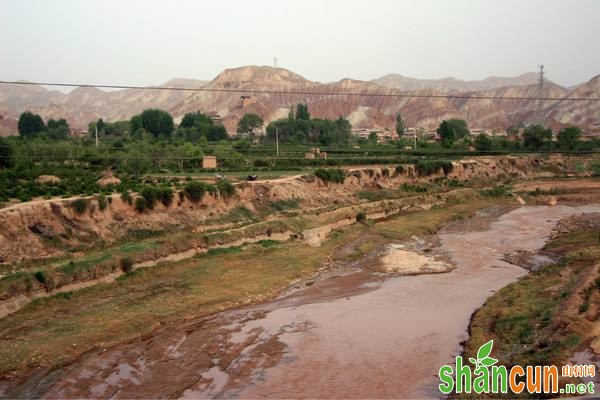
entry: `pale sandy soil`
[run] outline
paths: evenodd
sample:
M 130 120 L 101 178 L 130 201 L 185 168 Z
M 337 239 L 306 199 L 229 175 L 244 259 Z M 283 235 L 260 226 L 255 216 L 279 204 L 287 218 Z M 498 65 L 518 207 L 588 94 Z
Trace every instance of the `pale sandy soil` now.
M 437 260 L 433 257 L 422 255 L 416 252 L 403 249 L 402 245 L 390 244 L 386 252 L 381 258 L 383 271 L 389 273 L 397 273 L 403 275 L 411 275 L 429 273 L 437 273 L 448 272 L 456 267 L 444 261 Z

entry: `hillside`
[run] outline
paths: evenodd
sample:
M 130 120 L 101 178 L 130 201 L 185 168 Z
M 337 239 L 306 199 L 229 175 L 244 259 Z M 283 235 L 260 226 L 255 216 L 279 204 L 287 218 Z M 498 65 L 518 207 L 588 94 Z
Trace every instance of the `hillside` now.
M 78 88 L 67 94 L 36 86 L 0 85 L 0 100 L 5 106 L 5 118 L 17 119 L 21 112 L 28 110 L 39 113 L 45 118 L 66 118 L 74 128 L 86 128 L 88 123 L 100 117 L 110 121 L 127 119 L 147 108 L 161 108 L 171 113 L 177 121 L 187 112 L 194 111 L 213 112 L 219 114 L 230 132 L 234 131 L 238 121 L 245 112 L 256 112 L 268 122 L 288 115 L 289 109 L 299 102 L 307 101 L 312 116 L 334 118 L 343 115 L 357 128 L 393 127 L 396 114 L 401 112 L 409 125 L 434 129 L 444 118 L 465 118 L 471 127 L 498 130 L 503 130 L 510 126 L 539 121 L 538 102 L 530 100 L 505 100 L 501 101 L 411 97 L 405 95 L 437 95 L 449 92 L 474 96 L 533 97 L 539 95 L 534 73 L 528 73 L 512 78 L 491 77 L 480 81 L 462 81 L 452 78 L 437 80 L 420 80 L 392 75 L 373 81 L 347 79 L 325 84 L 311 81 L 289 70 L 263 66 L 246 66 L 241 68 L 226 69 L 210 82 L 179 78 L 167 82 L 161 87 L 187 87 L 213 89 L 240 89 L 240 92 L 216 91 L 143 90 L 129 89 L 108 92 L 90 87 Z M 577 124 L 588 130 L 600 130 L 600 102 L 560 102 L 544 102 L 544 123 L 556 129 L 564 125 Z M 545 85 L 545 95 L 553 97 L 579 96 L 600 98 L 599 77 L 570 90 L 549 82 Z M 289 91 L 302 93 L 253 93 L 253 90 L 268 91 Z M 402 94 L 402 97 L 378 97 L 375 93 L 391 95 Z M 357 96 L 333 95 L 348 92 L 364 94 Z M 251 97 L 242 107 L 241 95 Z
M 397 89 L 404 91 L 431 89 L 441 93 L 474 91 L 495 89 L 507 86 L 526 86 L 536 84 L 539 76 L 534 72 L 530 72 L 514 77 L 491 77 L 481 80 L 466 81 L 450 77 L 441 79 L 418 79 L 404 76 L 397 74 L 390 74 L 371 81 L 380 85 Z

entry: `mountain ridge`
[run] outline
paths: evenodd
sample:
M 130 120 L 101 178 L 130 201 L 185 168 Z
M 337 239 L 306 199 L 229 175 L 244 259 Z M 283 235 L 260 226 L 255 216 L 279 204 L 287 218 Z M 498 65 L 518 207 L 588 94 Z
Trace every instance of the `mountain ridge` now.
M 480 81 L 463 81 L 452 78 L 437 80 L 423 80 L 409 79 L 423 83 L 418 87 L 406 90 L 382 84 L 380 79 L 368 81 L 345 78 L 335 82 L 323 83 L 311 81 L 288 69 L 265 66 L 243 66 L 224 70 L 210 81 L 182 78 L 174 78 L 157 87 L 187 87 L 213 89 L 236 89 L 236 92 L 126 89 L 109 91 L 88 87 L 79 87 L 66 94 L 34 85 L 0 85 L 0 103 L 4 104 L 4 119 L 16 118 L 25 110 L 36 112 L 46 118 L 66 118 L 74 129 L 85 129 L 88 123 L 101 117 L 108 121 L 127 119 L 147 108 L 161 108 L 167 110 L 178 120 L 188 111 L 212 112 L 220 114 L 228 130 L 234 132 L 237 121 L 245 112 L 256 112 L 267 122 L 287 115 L 289 108 L 300 102 L 306 102 L 313 116 L 335 118 L 341 115 L 350 118 L 356 128 L 393 128 L 396 114 L 401 112 L 410 125 L 433 129 L 444 118 L 464 118 L 470 126 L 484 129 L 501 130 L 511 126 L 532 123 L 539 117 L 539 100 L 475 100 L 439 97 L 435 98 L 404 97 L 408 94 L 433 95 L 448 94 L 447 87 L 437 88 L 439 81 L 475 85 L 476 89 L 459 91 L 453 88 L 450 93 L 477 96 L 518 97 L 537 97 L 539 88 L 534 81 L 534 73 L 525 73 L 513 78 L 490 77 Z M 555 129 L 575 123 L 587 129 L 600 130 L 600 102 L 573 102 L 545 101 L 544 106 L 544 123 Z M 600 97 L 600 74 L 571 90 L 547 81 L 544 95 L 551 97 Z M 284 93 L 253 93 L 254 89 L 278 92 L 304 92 L 304 94 Z M 334 95 L 345 92 L 364 93 L 364 96 Z M 242 104 L 241 99 L 243 95 L 253 99 Z M 378 93 L 390 96 L 371 96 Z M 508 82 L 517 83 L 512 85 L 503 85 Z

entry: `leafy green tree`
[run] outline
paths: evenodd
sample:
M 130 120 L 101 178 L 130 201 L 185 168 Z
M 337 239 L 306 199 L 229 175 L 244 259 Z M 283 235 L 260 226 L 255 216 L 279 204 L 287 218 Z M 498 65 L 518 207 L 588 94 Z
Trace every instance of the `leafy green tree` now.
M 70 134 L 70 128 L 68 122 L 62 118 L 57 121 L 53 119 L 48 120 L 47 129 L 48 137 L 52 139 L 66 139 Z
M 13 150 L 12 146 L 10 145 L 8 141 L 1 137 L 0 138 L 0 168 L 9 168 L 14 165 Z
M 404 134 L 406 127 L 406 123 L 402 118 L 401 114 L 398 114 L 396 117 L 396 132 L 400 137 L 403 133 Z
M 308 110 L 308 107 L 306 103 L 300 103 L 297 105 L 296 114 L 296 119 L 298 120 L 302 120 L 309 121 L 310 119 L 310 114 Z
M 264 122 L 262 118 L 258 115 L 253 113 L 246 113 L 239 121 L 237 127 L 237 133 L 244 133 L 248 134 L 252 136 L 255 132 L 255 130 L 259 129 L 263 126 Z
M 131 133 L 135 135 L 139 130 L 144 129 L 142 120 L 141 115 L 136 115 L 131 118 L 130 122 L 131 128 Z
M 230 137 L 229 136 L 224 126 L 222 125 L 213 125 L 209 127 L 209 132 L 207 137 L 209 141 L 217 141 L 226 140 Z
M 477 151 L 489 151 L 493 148 L 493 144 L 491 140 L 486 134 L 482 133 L 482 134 L 478 135 L 474 142 L 474 145 Z
M 215 125 L 212 119 L 205 114 L 198 112 L 194 112 L 185 114 L 180 124 L 176 134 L 177 137 L 193 143 L 198 142 L 203 138 L 212 141 L 216 141 L 225 140 L 229 138 L 227 131 L 223 125 Z
M 96 127 L 98 131 L 98 134 L 103 134 L 105 129 L 105 124 L 102 118 L 99 118 L 97 122 L 96 123 Z
M 574 150 L 577 146 L 579 142 L 581 135 L 581 129 L 577 127 L 567 127 L 560 131 L 557 135 L 558 147 L 562 150 Z
M 367 141 L 368 143 L 374 145 L 378 143 L 378 139 L 379 140 L 376 132 L 370 132 Z
M 46 126 L 43 120 L 39 115 L 29 112 L 25 112 L 20 115 L 18 123 L 18 129 L 20 136 L 25 137 L 32 137 L 36 136 L 40 133 L 46 131 Z
M 351 132 L 352 126 L 350 122 L 342 116 L 339 116 L 337 120 L 335 122 L 336 129 L 340 135 L 344 136 L 347 140 L 351 136 Z
M 459 140 L 465 137 L 469 134 L 468 126 L 465 120 L 457 119 L 451 119 L 449 120 L 444 120 L 440 125 L 437 130 L 437 132 L 444 144 L 449 146 L 453 145 L 455 141 Z
M 537 124 L 531 125 L 526 128 L 523 133 L 523 144 L 526 149 L 533 150 L 544 150 L 549 149 L 551 145 L 552 133 L 551 129 L 544 128 L 542 125 Z
M 207 115 L 200 112 L 189 112 L 191 113 L 186 113 L 182 119 L 181 124 L 180 122 L 179 127 L 184 128 L 189 128 L 196 127 L 200 124 L 213 125 L 212 119 Z
M 134 132 L 141 128 L 142 128 L 157 138 L 162 137 L 170 138 L 174 130 L 174 125 L 172 117 L 165 111 L 157 109 L 146 109 L 138 116 L 134 116 L 131 120 L 131 125 Z

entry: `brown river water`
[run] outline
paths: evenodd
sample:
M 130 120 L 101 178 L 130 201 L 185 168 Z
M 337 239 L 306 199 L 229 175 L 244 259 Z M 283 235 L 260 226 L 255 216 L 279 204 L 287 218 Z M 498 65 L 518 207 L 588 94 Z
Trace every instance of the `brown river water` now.
M 504 261 L 504 255 L 519 251 L 536 252 L 541 249 L 559 219 L 575 213 L 600 211 L 600 205 L 573 207 L 561 206 L 524 206 L 500 215 L 481 213 L 473 219 L 449 225 L 437 235 L 439 245 L 434 251 L 447 255 L 457 268 L 448 273 L 410 276 L 391 276 L 348 267 L 330 273 L 310 286 L 289 292 L 271 302 L 226 312 L 178 325 L 166 327 L 151 338 L 88 355 L 73 365 L 52 373 L 42 371 L 21 386 L 17 392 L 26 397 L 69 398 L 93 397 L 113 398 L 439 398 L 437 370 L 462 351 L 461 342 L 467 339 L 470 316 L 495 291 L 527 273 L 525 269 Z

